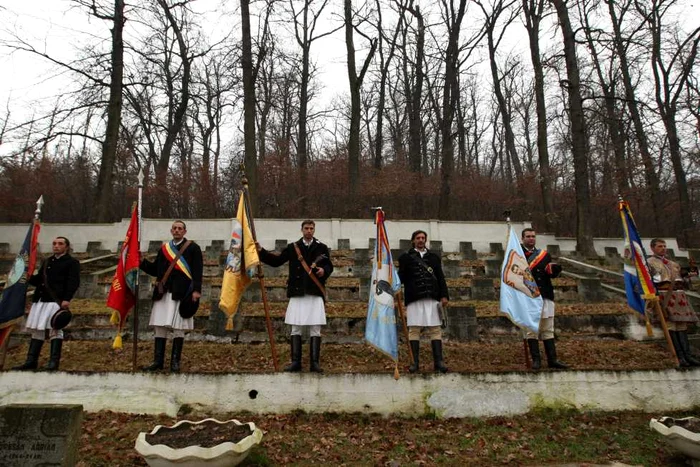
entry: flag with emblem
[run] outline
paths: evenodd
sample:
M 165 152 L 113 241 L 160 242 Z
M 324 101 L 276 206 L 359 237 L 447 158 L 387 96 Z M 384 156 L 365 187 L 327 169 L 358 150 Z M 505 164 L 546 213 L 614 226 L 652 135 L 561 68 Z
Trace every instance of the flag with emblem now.
M 106 305 L 114 310 L 110 322 L 118 327 L 117 334 L 112 348 L 122 348 L 121 333 L 128 315 L 136 303 L 136 281 L 139 270 L 140 258 L 139 252 L 140 248 L 138 230 L 138 207 L 134 203 L 131 220 L 124 241 L 121 246 L 116 271 L 108 295 Z
M 40 230 L 40 221 L 36 218 L 29 227 L 23 243 L 6 278 L 4 286 L 0 295 L 0 349 L 9 335 L 14 325 L 23 317 L 25 311 L 28 280 L 35 270 L 37 255 L 37 243 Z
M 233 330 L 233 319 L 245 290 L 251 282 L 256 269 L 260 262 L 253 235 L 245 199 L 245 193 L 241 190 L 238 204 L 237 215 L 233 222 L 230 244 L 223 277 L 219 307 L 227 316 L 226 330 Z
M 625 287 L 628 304 L 631 308 L 643 315 L 645 314 L 646 300 L 652 299 L 656 297 L 656 288 L 651 277 L 646 258 L 646 254 L 628 203 L 621 199 L 618 206 L 621 217 L 625 240 L 624 263 L 624 277 Z

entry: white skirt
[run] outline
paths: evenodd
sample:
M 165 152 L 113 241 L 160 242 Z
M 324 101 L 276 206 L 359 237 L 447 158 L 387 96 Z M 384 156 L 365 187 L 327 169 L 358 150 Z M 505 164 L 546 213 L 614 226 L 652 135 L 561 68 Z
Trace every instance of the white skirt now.
M 300 297 L 294 297 L 290 298 L 287 309 L 285 319 L 285 324 L 306 326 L 313 325 L 326 325 L 325 307 L 323 298 L 319 296 L 307 295 Z
M 40 302 L 42 301 L 32 304 L 25 326 L 26 330 L 34 330 L 43 331 L 47 329 L 51 330 L 51 319 L 55 312 L 61 308 L 56 302 Z
M 157 326 L 169 328 L 176 330 L 193 330 L 193 318 L 183 319 L 179 313 L 179 307 L 180 301 L 173 300 L 171 292 L 167 292 L 160 300 L 153 302 L 149 324 L 151 326 Z
M 407 326 L 425 327 L 440 326 L 441 322 L 438 312 L 438 306 L 439 302 L 431 298 L 426 298 L 410 303 L 407 307 Z
M 554 302 L 551 300 L 547 299 L 543 299 L 543 307 L 542 311 L 541 318 L 553 318 L 555 315 L 555 309 Z

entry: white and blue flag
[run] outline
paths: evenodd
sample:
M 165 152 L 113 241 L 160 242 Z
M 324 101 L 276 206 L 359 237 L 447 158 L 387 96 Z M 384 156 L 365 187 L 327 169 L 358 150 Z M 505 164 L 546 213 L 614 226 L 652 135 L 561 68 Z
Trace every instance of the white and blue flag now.
M 521 244 L 512 228 L 510 228 L 509 237 L 501 272 L 500 303 L 500 311 L 508 317 L 513 323 L 521 328 L 526 328 L 536 333 L 539 333 L 539 324 L 543 307 L 543 300 L 533 276 L 530 270 L 528 262 L 523 252 Z

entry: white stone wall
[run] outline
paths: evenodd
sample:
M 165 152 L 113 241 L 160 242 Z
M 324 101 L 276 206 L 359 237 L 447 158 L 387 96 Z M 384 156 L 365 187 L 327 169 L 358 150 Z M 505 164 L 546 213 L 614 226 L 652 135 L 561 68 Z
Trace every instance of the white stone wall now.
M 80 374 L 56 373 L 0 372 L 0 405 L 15 403 L 45 403 L 82 404 L 87 411 L 112 410 L 121 412 L 176 415 L 181 405 L 188 404 L 198 411 L 217 412 L 289 413 L 297 408 L 312 413 L 335 412 L 359 412 L 416 416 L 433 413 L 440 417 L 485 417 L 524 414 L 534 409 L 550 407 L 605 411 L 634 410 L 657 413 L 691 409 L 700 405 L 700 368 L 686 371 L 588 371 L 491 373 L 403 376 L 396 382 L 392 375 L 348 374 L 331 375 L 299 374 L 244 374 L 212 375 L 196 374 L 162 375 L 111 373 Z
M 452 252 L 459 251 L 459 242 L 472 242 L 473 248 L 479 252 L 489 252 L 489 243 L 495 242 L 506 243 L 507 227 L 506 222 L 469 222 L 426 220 L 404 220 L 390 221 L 386 223 L 389 240 L 393 248 L 399 248 L 399 239 L 409 239 L 413 231 L 420 229 L 426 231 L 430 240 L 439 240 L 443 242 L 443 251 Z M 58 235 L 69 237 L 75 252 L 85 251 L 89 241 L 102 242 L 102 248 L 116 251 L 118 242 L 123 240 L 130 219 L 124 219 L 120 222 L 109 224 L 77 224 L 43 223 L 40 235 L 41 252 L 51 252 L 51 240 Z M 339 239 L 349 239 L 351 248 L 368 248 L 369 238 L 375 237 L 376 229 L 371 219 L 317 219 L 315 236 L 335 250 Z M 301 219 L 255 219 L 257 238 L 264 247 L 272 249 L 277 239 L 296 240 L 301 236 Z M 231 219 L 187 219 L 188 238 L 195 240 L 204 248 L 214 240 L 228 240 L 231 232 Z M 143 219 L 141 250 L 146 251 L 150 241 L 162 241 L 170 238 L 169 231 L 172 219 Z M 27 233 L 28 224 L 0 224 L 0 243 L 9 243 L 11 252 L 18 251 Z M 562 251 L 575 251 L 576 240 L 542 233 L 537 241 L 540 246 L 559 245 Z M 595 238 L 594 242 L 597 253 L 603 256 L 605 247 L 614 246 L 621 253 L 623 249 L 623 238 Z M 666 238 L 668 247 L 674 249 L 677 256 L 687 256 L 687 251 L 679 251 L 676 238 Z M 518 235 L 523 228 L 531 226 L 530 222 L 518 222 L 512 224 Z M 649 244 L 650 238 L 644 238 L 645 245 Z

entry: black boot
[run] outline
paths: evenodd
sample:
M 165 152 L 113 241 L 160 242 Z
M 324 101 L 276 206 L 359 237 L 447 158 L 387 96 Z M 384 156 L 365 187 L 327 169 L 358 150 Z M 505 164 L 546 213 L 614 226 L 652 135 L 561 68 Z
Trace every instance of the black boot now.
M 183 346 L 184 344 L 184 338 L 180 337 L 178 338 L 173 338 L 172 344 L 172 348 L 170 365 L 170 369 L 171 373 L 180 373 L 180 364 Z
M 679 332 L 675 331 L 669 331 L 669 334 L 679 363 L 679 367 L 689 367 L 690 363 L 686 360 L 684 351 Z
M 285 367 L 284 371 L 289 372 L 300 372 L 302 368 L 301 363 L 301 354 L 302 340 L 301 335 L 291 335 L 291 364 Z
M 434 363 L 434 368 L 435 372 L 446 373 L 449 369 L 443 364 L 442 341 L 440 340 L 432 340 L 431 343 L 432 350 Z
M 50 341 L 50 358 L 48 364 L 42 369 L 45 371 L 56 371 L 59 369 L 59 365 L 61 357 L 62 343 L 63 339 L 59 338 L 55 338 Z
M 689 340 L 687 335 L 687 331 L 677 331 L 685 359 L 690 366 L 700 366 L 700 361 L 693 357 L 691 351 Z
M 154 360 L 151 365 L 142 368 L 143 371 L 148 372 L 153 372 L 158 371 L 163 369 L 164 363 L 165 352 L 166 342 L 166 338 L 156 337 L 154 345 Z
M 420 368 L 419 364 L 420 342 L 419 340 L 411 340 L 409 341 L 413 357 L 413 361 L 409 368 L 409 373 L 414 373 L 419 372 Z
M 548 367 L 554 369 L 568 369 L 569 367 L 563 363 L 557 360 L 556 350 L 555 345 L 555 340 L 553 339 L 543 340 L 543 342 L 547 359 Z
M 538 339 L 527 339 L 527 343 L 532 361 L 532 367 L 531 365 L 532 370 L 539 370 L 541 367 L 541 356 L 539 347 L 539 343 Z
M 320 366 L 319 362 L 320 358 L 321 336 L 315 336 L 310 338 L 310 371 L 313 372 L 322 373 L 323 371 Z
M 12 370 L 24 371 L 27 370 L 35 370 L 38 366 L 38 361 L 39 357 L 44 341 L 36 339 L 31 339 L 28 351 L 27 358 L 24 364 L 17 366 L 13 367 Z

